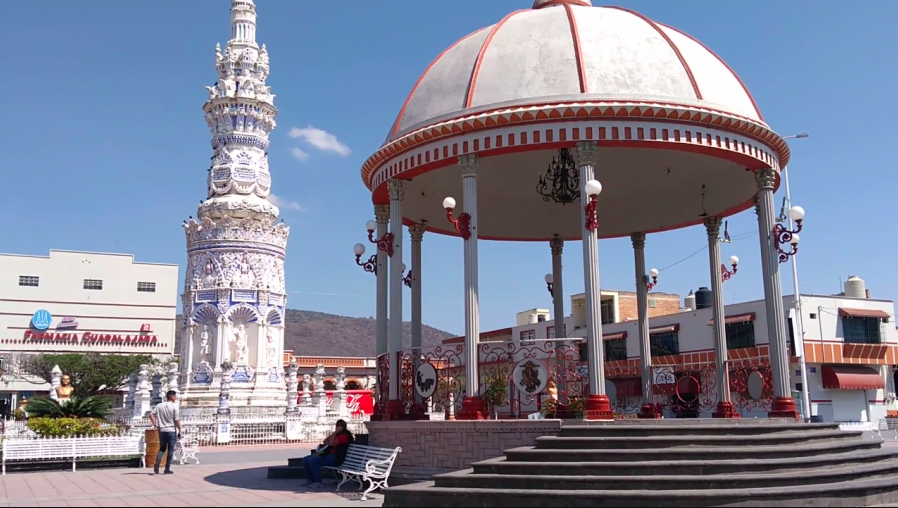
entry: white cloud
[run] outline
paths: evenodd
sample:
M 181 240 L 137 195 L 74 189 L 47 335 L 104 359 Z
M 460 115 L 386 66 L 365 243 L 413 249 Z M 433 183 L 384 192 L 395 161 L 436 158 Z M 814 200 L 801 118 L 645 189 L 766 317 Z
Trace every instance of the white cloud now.
M 293 148 L 291 152 L 293 157 L 301 162 L 305 162 L 310 158 L 310 154 L 304 151 L 299 148 Z
M 290 138 L 297 138 L 322 151 L 332 152 L 342 156 L 348 156 L 351 152 L 350 148 L 346 145 L 338 140 L 336 136 L 323 130 L 309 126 L 305 128 L 294 127 L 289 132 Z
M 278 196 L 274 194 L 269 194 L 268 199 L 271 203 L 283 210 L 304 211 L 303 207 L 298 203 L 294 201 L 287 200 Z

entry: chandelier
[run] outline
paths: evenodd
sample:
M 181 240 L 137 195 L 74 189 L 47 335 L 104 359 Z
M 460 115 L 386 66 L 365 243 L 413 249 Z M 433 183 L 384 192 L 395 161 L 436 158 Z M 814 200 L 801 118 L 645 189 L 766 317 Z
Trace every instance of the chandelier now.
M 569 148 L 558 149 L 558 158 L 554 157 L 546 172 L 545 176 L 540 176 L 536 189 L 545 202 L 554 202 L 564 205 L 573 203 L 580 199 L 580 182 L 579 171 Z

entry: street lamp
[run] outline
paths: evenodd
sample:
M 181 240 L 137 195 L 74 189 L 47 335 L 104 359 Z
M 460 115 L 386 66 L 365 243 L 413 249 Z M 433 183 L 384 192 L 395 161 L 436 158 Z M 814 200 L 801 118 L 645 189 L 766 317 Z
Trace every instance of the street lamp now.
M 797 254 L 800 239 L 799 234 L 802 230 L 802 225 L 805 212 L 803 208 L 799 206 L 793 206 L 789 209 L 788 214 L 790 221 L 794 222 L 794 229 L 787 229 L 785 225 L 777 223 L 774 227 L 774 232 L 778 245 L 779 262 L 784 263 Z M 789 245 L 790 251 L 783 250 L 782 245 Z
M 365 253 L 366 249 L 364 245 L 360 243 L 358 243 L 353 246 L 353 251 L 355 255 L 357 265 L 363 267 L 365 272 L 376 274 L 377 272 L 377 267 L 376 254 L 371 256 L 367 261 L 362 261 L 361 258 Z
M 412 287 L 412 272 L 411 270 L 406 273 L 406 266 L 403 262 L 402 268 L 402 272 L 407 274 L 402 278 L 404 285 L 410 288 Z
M 731 279 L 731 277 L 737 273 L 738 269 L 739 258 L 736 255 L 730 256 L 729 261 L 732 269 L 728 270 L 725 264 L 721 264 L 720 267 L 722 281 L 726 281 Z
M 602 184 L 597 180 L 589 180 L 585 185 L 585 191 L 588 198 L 588 202 L 584 207 L 586 219 L 586 228 L 590 231 L 594 231 L 598 228 L 597 207 L 597 202 L 598 196 L 602 191 Z
M 545 275 L 544 279 L 547 286 L 547 290 L 554 299 L 554 279 L 553 274 L 549 273 Z
M 464 240 L 468 240 L 471 236 L 470 225 L 471 216 L 464 212 L 460 214 L 457 219 L 453 216 L 453 211 L 456 206 L 456 200 L 451 197 L 446 197 L 443 201 L 443 208 L 446 210 L 447 218 L 453 225 L 456 231 L 461 235 Z
M 657 280 L 659 275 L 659 270 L 652 268 L 648 275 L 644 276 L 645 281 L 646 285 L 647 291 L 651 291 L 657 284 Z
M 391 258 L 393 254 L 393 245 L 394 235 L 389 232 L 385 232 L 381 238 L 377 239 L 373 236 L 377 226 L 376 221 L 370 220 L 366 224 L 366 229 L 368 233 L 368 239 L 370 243 L 376 244 L 378 250 L 386 253 Z

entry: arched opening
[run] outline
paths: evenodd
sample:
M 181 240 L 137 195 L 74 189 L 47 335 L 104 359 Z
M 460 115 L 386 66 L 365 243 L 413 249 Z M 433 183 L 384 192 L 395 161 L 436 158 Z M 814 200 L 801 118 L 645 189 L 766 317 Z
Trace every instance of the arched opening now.
M 325 380 L 324 383 L 324 389 L 327 391 L 336 390 L 336 386 L 333 380 Z
M 348 390 L 362 390 L 363 388 L 360 382 L 356 380 L 350 380 L 345 383 L 345 389 Z

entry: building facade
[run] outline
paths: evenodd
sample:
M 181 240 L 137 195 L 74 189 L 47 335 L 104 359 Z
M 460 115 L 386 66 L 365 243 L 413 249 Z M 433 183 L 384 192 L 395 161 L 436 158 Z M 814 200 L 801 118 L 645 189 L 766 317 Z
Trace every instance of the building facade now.
M 213 152 L 207 178 L 207 197 L 184 225 L 188 260 L 182 295 L 183 321 L 181 356 L 182 403 L 186 405 L 217 405 L 221 378 L 226 369 L 232 372 L 231 405 L 286 406 L 286 390 L 282 364 L 286 297 L 284 264 L 289 228 L 279 219 L 279 208 L 269 201 L 272 185 L 268 164 L 269 134 L 276 127 L 274 97 L 266 81 L 270 70 L 268 49 L 256 42 L 256 8 L 252 0 L 231 0 L 231 36 L 224 50 L 216 45 L 214 59 L 217 81 L 207 88 L 208 97 L 203 107 L 206 122 L 211 132 Z
M 895 408 L 895 374 L 898 363 L 898 332 L 895 325 L 895 310 L 893 301 L 872 299 L 862 293 L 853 296 L 801 295 L 801 315 L 793 309 L 793 295 L 787 295 L 783 300 L 789 338 L 791 388 L 796 401 L 800 401 L 803 384 L 807 382 L 812 414 L 826 421 L 845 422 L 877 422 Z M 656 380 L 655 396 L 667 397 L 666 390 L 680 391 L 693 390 L 696 398 L 712 399 L 710 388 L 700 386 L 714 376 L 708 371 L 715 361 L 712 308 L 688 308 L 679 312 L 649 317 L 652 362 Z M 744 416 L 767 416 L 760 392 L 750 397 L 749 377 L 752 372 L 764 373 L 769 351 L 764 300 L 725 305 L 728 358 L 731 363 L 731 390 Z M 603 338 L 608 396 L 617 395 L 620 412 L 638 413 L 640 349 L 637 321 L 603 322 Z M 501 340 L 545 340 L 553 337 L 554 321 L 546 320 L 521 324 L 506 330 Z M 575 314 L 565 319 L 569 338 L 584 337 L 583 329 L 577 321 Z M 681 386 L 666 387 L 658 380 L 666 376 L 676 383 L 686 379 Z M 699 415 L 710 416 L 713 407 L 696 410 Z M 802 353 L 807 371 L 807 380 L 802 377 Z M 803 340 L 796 330 L 804 330 Z
M 136 262 L 132 255 L 51 250 L 48 256 L 35 256 L 0 254 L 0 357 L 5 364 L 0 389 L 0 413 L 15 405 L 20 398 L 49 391 L 49 384 L 19 372 L 15 365 L 18 355 L 38 353 L 80 353 L 173 355 L 177 306 L 178 265 Z

